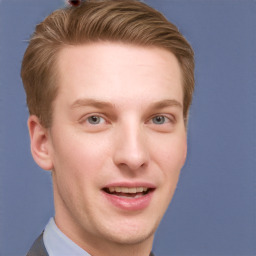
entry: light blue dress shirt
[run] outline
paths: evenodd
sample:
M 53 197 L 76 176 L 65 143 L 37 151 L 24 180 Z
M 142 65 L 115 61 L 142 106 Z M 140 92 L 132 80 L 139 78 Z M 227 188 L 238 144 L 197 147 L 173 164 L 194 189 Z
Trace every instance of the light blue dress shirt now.
M 49 255 L 50 256 L 91 256 L 71 240 L 64 234 L 62 233 L 55 223 L 54 218 L 51 218 L 46 226 L 43 236 L 43 239 L 45 247 Z

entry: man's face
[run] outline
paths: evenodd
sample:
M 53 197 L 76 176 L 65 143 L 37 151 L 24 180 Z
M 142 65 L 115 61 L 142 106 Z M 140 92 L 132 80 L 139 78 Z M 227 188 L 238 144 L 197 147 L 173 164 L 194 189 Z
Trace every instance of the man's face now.
M 131 244 L 153 239 L 153 234 L 157 227 L 173 196 L 181 169 L 186 157 L 186 131 L 183 118 L 183 96 L 181 72 L 177 59 L 173 54 L 163 49 L 140 47 L 122 44 L 108 43 L 96 43 L 87 45 L 63 48 L 58 57 L 59 91 L 53 107 L 53 123 L 50 131 L 50 154 L 53 167 L 53 179 L 56 214 L 55 219 L 60 229 L 79 244 L 81 237 L 92 240 L 99 240 L 117 243 Z

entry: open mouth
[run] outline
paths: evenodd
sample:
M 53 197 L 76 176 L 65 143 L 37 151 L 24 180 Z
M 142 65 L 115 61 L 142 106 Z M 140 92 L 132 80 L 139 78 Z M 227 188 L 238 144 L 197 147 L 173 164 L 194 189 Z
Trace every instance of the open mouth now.
M 103 188 L 103 191 L 108 194 L 120 197 L 127 198 L 138 198 L 144 196 L 153 191 L 153 188 L 141 187 L 105 187 L 107 188 Z

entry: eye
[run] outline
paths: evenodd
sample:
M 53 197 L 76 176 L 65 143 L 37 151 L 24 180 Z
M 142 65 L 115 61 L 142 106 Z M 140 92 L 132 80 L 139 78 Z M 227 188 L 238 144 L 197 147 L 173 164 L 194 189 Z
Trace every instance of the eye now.
M 163 124 L 167 122 L 170 122 L 170 119 L 164 116 L 160 115 L 153 117 L 152 120 L 153 123 L 159 125 Z
M 99 116 L 94 115 L 89 117 L 88 117 L 86 121 L 91 124 L 94 125 L 100 124 L 104 122 L 105 122 L 104 118 L 103 118 Z
M 111 121 L 105 114 L 101 113 L 88 113 L 88 114 L 82 117 L 78 120 L 79 126 L 84 132 L 95 133 L 99 132 L 104 131 L 110 127 Z

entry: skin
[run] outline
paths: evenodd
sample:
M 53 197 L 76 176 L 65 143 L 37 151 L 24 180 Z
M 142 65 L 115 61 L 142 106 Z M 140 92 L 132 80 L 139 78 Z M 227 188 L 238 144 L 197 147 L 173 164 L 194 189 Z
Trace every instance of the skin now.
M 181 169 L 185 162 L 187 149 L 186 134 L 183 113 L 183 96 L 181 70 L 175 56 L 167 50 L 154 47 L 141 47 L 124 44 L 102 42 L 78 46 L 68 46 L 62 49 L 58 57 L 57 69 L 59 77 L 58 85 L 59 89 L 57 97 L 53 105 L 53 120 L 51 128 L 47 129 L 41 126 L 36 116 L 30 116 L 28 123 L 30 133 L 32 155 L 39 166 L 46 170 L 52 170 L 55 208 L 56 212 L 55 221 L 60 230 L 87 252 L 94 256 L 111 255 L 133 255 L 148 256 L 151 250 L 155 231 L 173 196 Z M 113 205 L 104 195 L 102 189 L 114 182 L 125 182 L 130 185 L 146 182 L 155 187 L 149 203 L 145 208 L 137 210 L 126 210 Z

